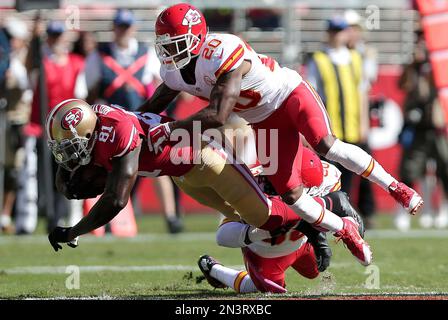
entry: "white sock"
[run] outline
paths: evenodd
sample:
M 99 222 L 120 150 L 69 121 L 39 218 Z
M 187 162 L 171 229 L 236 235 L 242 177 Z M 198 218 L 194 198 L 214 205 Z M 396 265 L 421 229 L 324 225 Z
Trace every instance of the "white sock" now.
M 332 212 L 326 209 L 318 202 L 306 193 L 303 193 L 297 201 L 293 204 L 289 206 L 291 209 L 306 221 L 311 224 L 315 227 L 320 227 L 333 232 L 337 232 L 343 229 L 343 220 Z
M 254 283 L 248 274 L 246 274 L 241 282 L 240 287 L 239 293 L 251 293 L 258 292 L 258 290 L 255 285 Z
M 386 172 L 382 166 L 366 152 L 360 148 L 354 145 L 340 141 L 341 140 L 336 139 L 333 145 L 325 156 L 329 160 L 337 162 L 349 170 L 357 174 L 362 176 L 375 183 L 387 191 L 390 184 L 396 181 L 390 174 Z
M 241 285 L 242 281 L 247 274 L 247 271 L 240 271 L 236 270 L 217 264 L 215 264 L 212 268 L 210 272 L 210 276 L 220 281 L 227 286 L 234 289 L 235 291 L 239 292 Z

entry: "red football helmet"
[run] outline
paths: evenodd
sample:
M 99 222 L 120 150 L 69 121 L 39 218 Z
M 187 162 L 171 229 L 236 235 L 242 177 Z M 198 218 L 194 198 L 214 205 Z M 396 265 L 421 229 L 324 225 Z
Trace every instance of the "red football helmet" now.
M 323 181 L 323 167 L 320 158 L 313 151 L 308 148 L 304 147 L 302 155 L 302 168 L 301 166 L 302 181 L 305 187 L 310 188 L 316 186 L 320 186 Z
M 207 35 L 207 27 L 205 19 L 202 13 L 196 8 L 190 4 L 182 3 L 167 8 L 161 12 L 157 18 L 155 26 L 155 31 L 156 35 L 155 46 L 158 57 L 162 64 L 166 66 L 167 70 L 171 71 L 183 68 L 190 62 L 191 58 L 198 55 L 201 47 Z

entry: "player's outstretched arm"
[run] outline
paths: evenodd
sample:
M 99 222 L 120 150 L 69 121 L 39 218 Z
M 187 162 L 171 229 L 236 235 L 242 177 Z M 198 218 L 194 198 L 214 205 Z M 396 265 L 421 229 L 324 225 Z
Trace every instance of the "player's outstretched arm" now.
M 245 61 L 237 68 L 220 76 L 212 90 L 210 97 L 210 104 L 204 109 L 190 117 L 184 120 L 171 122 L 170 127 L 171 130 L 182 128 L 192 132 L 193 128 L 193 121 L 201 121 L 201 130 L 204 131 L 211 128 L 216 128 L 225 124 L 235 105 L 239 97 L 241 89 L 241 83 L 243 75 L 249 71 L 251 66 L 250 62 Z
M 76 225 L 69 231 L 69 238 L 74 238 L 80 235 L 88 233 L 109 222 L 125 207 L 130 197 L 131 191 L 136 179 L 138 170 L 138 163 L 141 145 L 124 156 L 113 160 L 113 165 L 112 170 L 108 176 L 105 191 L 96 204 L 92 208 L 87 216 L 86 216 Z
M 173 90 L 168 87 L 163 81 L 157 88 L 152 97 L 146 100 L 138 109 L 138 111 L 145 112 L 149 112 L 153 113 L 158 114 L 165 110 L 172 101 L 176 98 L 180 91 Z
M 136 179 L 138 170 L 138 163 L 141 146 L 140 145 L 124 156 L 114 159 L 111 173 L 108 176 L 105 189 L 103 194 L 87 215 L 77 224 L 73 227 L 66 228 L 64 227 L 57 227 L 49 234 L 48 238 L 55 251 L 62 249 L 61 243 L 67 243 L 71 246 L 76 248 L 77 244 L 69 244 L 80 235 L 88 233 L 106 224 L 110 221 L 125 207 L 130 196 L 131 191 Z

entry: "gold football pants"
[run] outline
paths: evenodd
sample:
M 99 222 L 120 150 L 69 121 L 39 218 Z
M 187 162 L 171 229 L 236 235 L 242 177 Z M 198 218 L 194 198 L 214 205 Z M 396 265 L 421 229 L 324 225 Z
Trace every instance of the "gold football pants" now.
M 232 221 L 238 221 L 242 219 L 247 223 L 257 227 L 261 226 L 268 220 L 270 213 L 270 201 L 266 196 L 253 178 L 249 169 L 243 164 L 233 163 L 233 157 L 226 152 L 222 147 L 216 144 L 204 144 L 202 148 L 195 156 L 195 163 L 201 163 L 196 165 L 182 177 L 173 177 L 174 182 L 187 194 L 202 204 L 215 209 L 220 212 Z

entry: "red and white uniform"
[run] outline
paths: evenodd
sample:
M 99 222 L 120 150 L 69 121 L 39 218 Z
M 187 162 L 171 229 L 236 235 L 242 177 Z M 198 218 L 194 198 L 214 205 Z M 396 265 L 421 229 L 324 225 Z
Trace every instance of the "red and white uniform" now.
M 304 188 L 304 191 L 308 194 L 313 197 L 320 196 L 324 196 L 332 192 L 339 191 L 341 188 L 341 172 L 333 165 L 325 161 L 321 161 L 323 169 L 323 180 L 321 185 L 308 188 Z
M 259 275 L 263 278 L 268 279 L 285 288 L 285 271 L 290 267 L 292 267 L 303 276 L 311 279 L 317 277 L 319 273 L 313 247 L 307 241 L 307 237 L 300 232 L 292 230 L 274 239 L 274 246 L 271 239 L 267 239 L 253 242 L 247 246 L 242 247 L 242 251 L 246 268 L 251 278 L 255 285 L 259 290 L 264 291 L 264 284 L 257 280 L 261 277 L 252 276 L 253 272 Z M 224 221 L 220 226 L 218 232 L 222 234 L 228 232 L 226 238 L 237 238 L 244 234 L 247 227 L 243 222 Z M 236 247 L 234 243 L 228 247 Z
M 93 105 L 92 107 L 99 119 L 97 140 L 94 147 L 93 154 L 93 160 L 94 164 L 104 167 L 109 172 L 112 168 L 112 161 L 114 157 L 122 157 L 136 148 L 143 140 L 139 160 L 139 175 L 152 177 L 164 175 L 175 176 L 181 176 L 190 170 L 193 166 L 191 146 L 181 147 L 172 142 L 166 144 L 162 152 L 157 155 L 149 151 L 146 141 L 146 137 L 150 128 L 164 122 L 171 121 L 169 118 L 150 113 L 145 113 L 141 114 L 128 112 L 116 105 Z M 175 164 L 169 157 L 174 154 L 180 157 L 187 157 L 188 163 Z
M 270 150 L 270 143 L 278 145 L 278 168 L 274 174 L 270 176 L 270 180 L 279 194 L 283 194 L 302 184 L 300 172 L 302 147 L 299 132 L 303 134 L 313 148 L 327 135 L 332 135 L 329 119 L 324 106 L 316 92 L 301 77 L 296 71 L 281 67 L 272 59 L 258 54 L 238 37 L 230 34 L 208 34 L 201 48 L 197 59 L 195 73 L 196 83 L 192 85 L 185 83 L 179 70 L 168 71 L 166 66 L 162 64 L 161 69 L 161 77 L 167 86 L 174 90 L 185 91 L 193 95 L 209 99 L 211 91 L 217 80 L 222 74 L 234 70 L 245 60 L 251 61 L 251 69 L 242 79 L 240 98 L 233 111 L 250 123 L 255 131 L 277 129 L 278 133 L 276 141 L 270 141 L 270 135 L 267 135 L 265 150 Z
M 220 75 L 238 68 L 244 60 L 251 61 L 251 69 L 242 79 L 240 98 L 234 109 L 236 113 L 250 123 L 255 123 L 264 120 L 277 109 L 290 94 L 302 81 L 301 75 L 290 69 L 281 67 L 273 60 L 259 55 L 238 37 L 231 34 L 208 34 L 201 48 L 196 64 L 195 75 L 196 83 L 192 85 L 186 83 L 183 79 L 179 70 L 173 71 L 167 71 L 166 66 L 161 66 L 161 77 L 167 86 L 175 90 L 188 92 L 193 95 L 209 99 L 212 89 Z
M 307 237 L 295 230 L 290 230 L 285 234 L 280 236 L 275 239 L 275 244 L 272 245 L 271 239 L 267 239 L 253 242 L 242 249 L 246 267 L 248 273 L 255 272 L 283 287 L 285 286 L 284 273 L 289 267 L 292 267 L 303 276 L 311 279 L 316 277 L 319 273 L 315 259 L 314 250 L 311 245 L 307 242 Z M 341 173 L 335 166 L 322 160 L 323 172 L 323 180 L 321 184 L 304 190 L 312 196 L 324 196 L 329 193 L 340 190 L 341 184 L 340 179 Z M 218 229 L 222 238 L 237 238 L 247 226 L 242 222 L 233 222 L 225 219 Z M 258 289 L 262 288 L 264 284 L 258 282 L 257 277 L 251 277 Z M 224 236 L 222 233 L 228 233 Z

